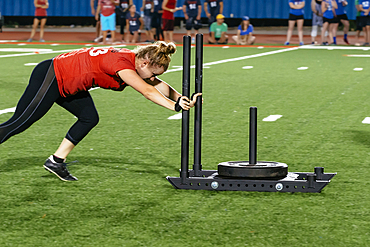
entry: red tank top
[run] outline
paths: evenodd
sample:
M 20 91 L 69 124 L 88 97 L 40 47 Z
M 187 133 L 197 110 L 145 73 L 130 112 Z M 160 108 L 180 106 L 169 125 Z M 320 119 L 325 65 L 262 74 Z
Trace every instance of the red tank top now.
M 174 13 L 166 10 L 163 10 L 163 14 L 162 17 L 163 19 L 167 19 L 174 20 Z M 177 0 L 168 0 L 167 4 L 166 5 L 167 8 L 174 9 L 176 8 L 176 4 Z
M 109 16 L 115 13 L 115 4 L 114 4 L 109 0 L 99 0 L 98 5 L 102 6 L 101 7 L 101 14 L 104 16 Z M 118 3 L 117 0 L 113 1 Z
M 39 7 L 36 7 L 35 12 L 35 16 L 47 16 L 47 9 Z M 46 0 L 37 0 L 37 4 L 40 5 L 46 5 Z
M 92 47 L 78 50 L 63 54 L 60 55 L 54 58 L 54 68 L 58 84 L 60 94 L 64 97 L 75 94 L 81 91 L 86 91 L 93 87 L 99 87 L 118 91 L 122 91 L 127 86 L 117 74 L 117 72 L 126 69 L 130 69 L 136 71 L 135 66 L 135 53 L 128 49 L 104 48 L 96 48 Z

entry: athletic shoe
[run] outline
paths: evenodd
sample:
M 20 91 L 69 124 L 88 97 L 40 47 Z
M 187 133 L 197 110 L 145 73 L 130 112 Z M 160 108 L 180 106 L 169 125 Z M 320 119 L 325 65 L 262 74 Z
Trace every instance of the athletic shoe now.
M 328 44 L 328 42 L 324 42 L 320 45 L 325 46 L 329 45 Z
M 45 40 L 44 39 L 40 39 L 40 42 L 45 42 Z
M 100 36 L 96 38 L 95 37 L 94 42 L 99 43 L 97 42 L 102 42 L 103 40 L 103 36 Z
M 300 47 L 301 46 L 305 44 L 302 42 L 299 43 Z
M 28 42 L 32 42 L 32 38 L 30 38 L 26 41 Z
M 334 43 L 331 43 L 330 46 L 336 46 L 338 44 Z
M 350 44 L 347 38 L 344 38 L 344 42 L 348 45 Z
M 67 164 L 65 163 L 58 163 L 53 160 L 53 156 L 50 156 L 46 161 L 44 165 L 45 170 L 49 171 L 49 172 L 53 173 L 62 180 L 65 181 L 74 181 L 78 180 L 77 178 L 71 175 L 67 169 Z
M 285 42 L 284 45 L 289 45 L 290 43 L 289 42 Z
M 363 46 L 369 46 L 369 43 L 364 43 Z

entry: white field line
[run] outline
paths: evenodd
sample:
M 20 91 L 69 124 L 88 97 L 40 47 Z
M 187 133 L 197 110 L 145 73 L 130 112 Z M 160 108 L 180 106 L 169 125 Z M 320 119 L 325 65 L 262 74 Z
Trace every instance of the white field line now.
M 50 51 L 37 51 L 37 49 L 33 49 L 36 51 L 30 53 L 12 54 L 4 55 L 0 55 L 0 58 L 13 57 L 21 56 L 36 55 L 52 54 L 57 53 L 63 53 L 70 52 L 75 50 L 77 49 L 61 50 L 51 50 L 50 48 Z M 108 46 L 111 47 L 124 47 L 127 45 L 114 45 L 112 46 Z M 109 48 L 107 47 L 98 47 L 101 48 Z
M 278 50 L 262 53 L 251 55 L 240 57 L 228 59 L 221 60 L 213 62 L 205 63 L 204 62 L 203 66 L 209 66 L 213 65 L 220 64 L 237 61 L 260 57 L 270 55 L 276 54 L 284 52 L 291 51 L 299 49 L 298 47 L 292 47 L 294 48 L 290 48 Z M 166 71 L 165 73 L 175 72 L 178 71 L 182 71 L 182 67 L 178 68 L 172 69 Z M 195 68 L 195 65 L 194 65 L 189 68 Z
M 351 57 L 370 57 L 370 55 L 346 55 L 344 56 Z
M 370 124 L 370 117 L 366 117 L 362 122 L 364 124 Z
M 71 49 L 73 50 L 60 50 L 44 52 L 37 52 L 39 53 L 34 52 L 28 53 L 16 54 L 0 55 L 0 58 L 13 57 L 23 56 L 36 55 L 50 54 L 57 53 L 63 53 L 70 52 L 76 49 Z
M 359 47 L 341 46 L 321 46 L 307 45 L 303 45 L 305 46 L 300 46 L 299 49 L 315 49 L 332 50 L 361 50 L 366 51 L 370 50 L 370 48 L 368 47 Z
M 40 52 L 49 52 L 54 50 L 51 49 L 45 49 L 29 48 L 0 48 L 0 52 L 37 52 L 35 51 Z
M 6 113 L 15 112 L 16 107 L 11 107 L 13 108 L 3 109 L 5 110 L 0 110 L 0 115 Z
M 271 115 L 267 117 L 262 120 L 262 121 L 271 122 L 275 121 L 282 117 L 284 115 Z

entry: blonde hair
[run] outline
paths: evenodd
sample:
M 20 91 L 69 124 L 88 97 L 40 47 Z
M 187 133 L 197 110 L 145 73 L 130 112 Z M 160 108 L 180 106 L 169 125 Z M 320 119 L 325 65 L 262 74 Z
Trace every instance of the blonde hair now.
M 156 65 L 160 67 L 163 67 L 165 72 L 168 68 L 169 64 L 171 60 L 171 55 L 175 53 L 176 52 L 176 48 L 175 44 L 171 42 L 167 43 L 162 41 L 158 41 L 153 44 L 145 46 L 138 46 L 138 47 L 134 49 L 134 54 L 135 52 L 137 58 L 148 59 L 149 61 L 149 65 L 151 66 Z

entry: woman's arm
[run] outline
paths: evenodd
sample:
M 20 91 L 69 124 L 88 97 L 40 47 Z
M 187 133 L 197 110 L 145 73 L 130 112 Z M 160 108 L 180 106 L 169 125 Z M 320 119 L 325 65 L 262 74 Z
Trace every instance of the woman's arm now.
M 48 0 L 46 0 L 46 1 L 45 5 L 41 6 L 43 7 L 41 8 L 48 9 L 49 5 L 49 4 Z
M 239 30 L 237 30 L 237 45 L 240 45 L 241 43 L 241 31 Z
M 156 78 L 152 81 L 149 79 L 145 80 L 147 83 L 153 86 L 158 90 L 166 97 L 174 101 L 178 101 L 176 100 L 183 95 L 179 93 L 173 88 L 170 85 L 163 81 L 158 78 Z
M 127 69 L 118 72 L 119 77 L 128 85 L 130 86 L 140 93 L 146 98 L 151 101 L 166 108 L 171 110 L 175 110 L 176 103 L 163 95 L 154 87 L 145 82 L 135 71 Z M 186 110 L 190 110 L 190 103 L 188 98 L 183 95 L 179 103 L 182 109 Z
M 328 10 L 327 3 L 323 1 L 321 5 L 322 11 L 322 13 L 326 12 L 327 8 Z
M 333 9 L 337 9 L 338 7 L 338 6 L 335 0 L 333 0 L 332 3 L 332 5 Z
M 167 8 L 167 6 L 166 6 L 168 2 L 168 0 L 164 0 L 162 4 L 162 9 L 168 11 L 173 12 L 173 9 Z
M 101 7 L 102 6 L 98 5 L 97 8 L 95 16 L 95 18 L 98 22 L 99 18 Z

